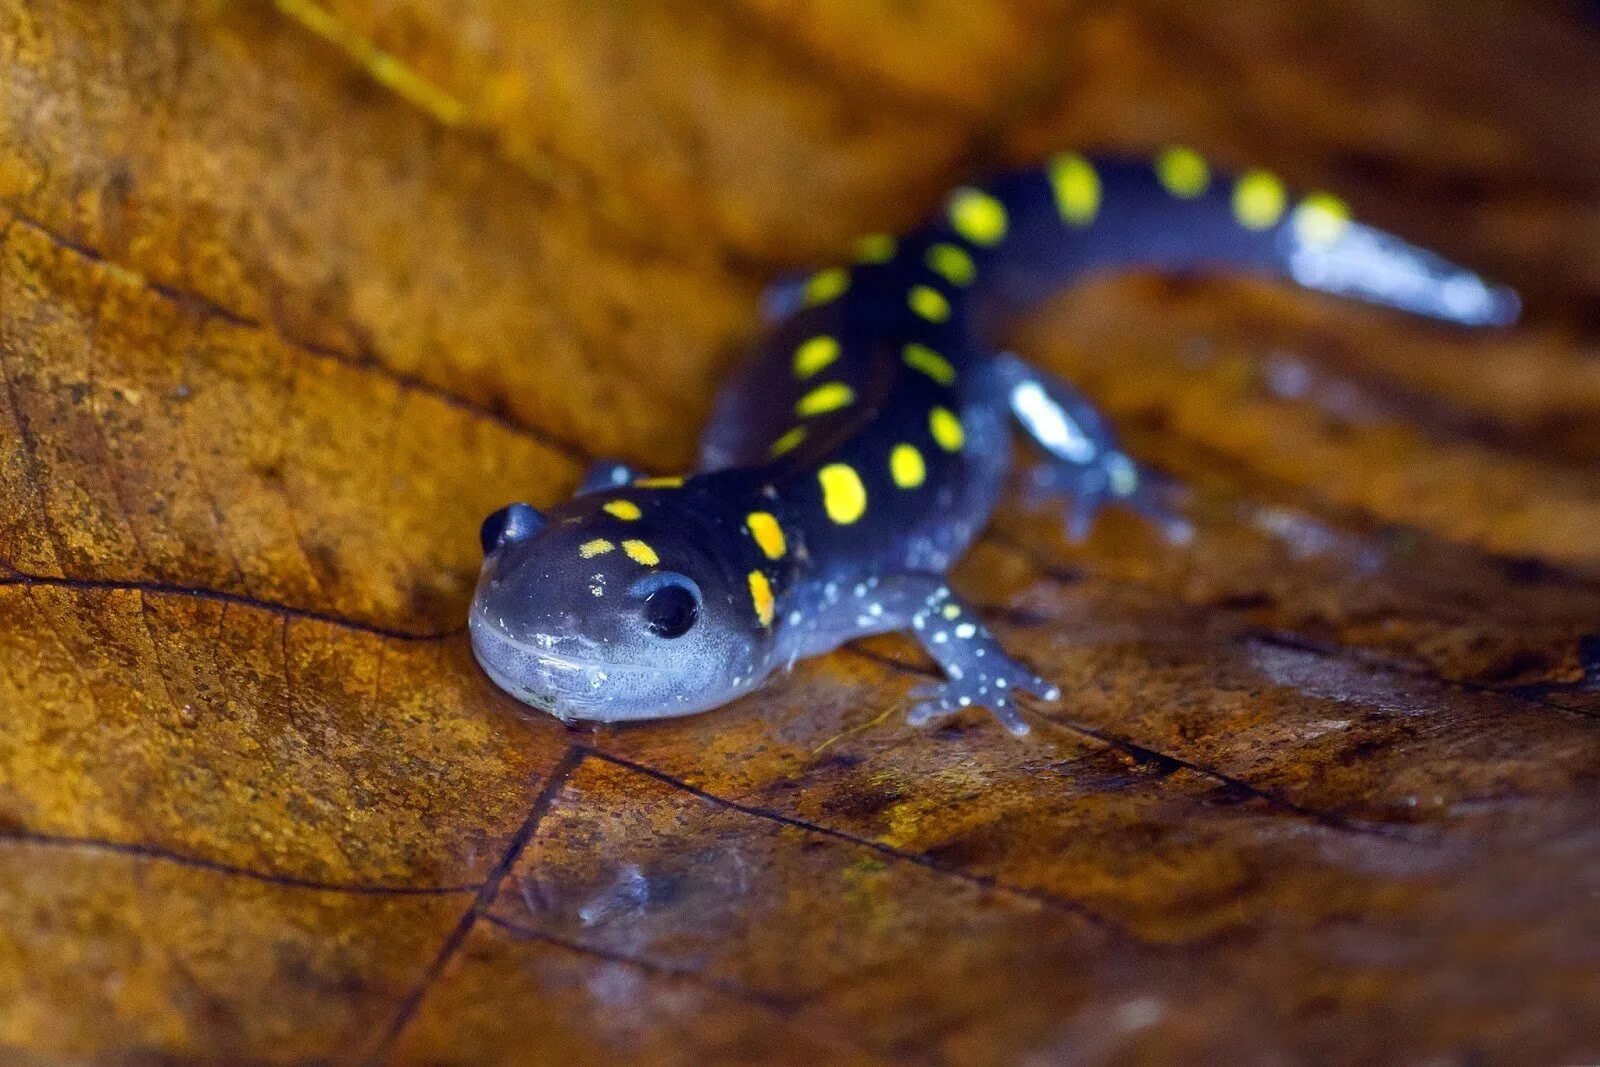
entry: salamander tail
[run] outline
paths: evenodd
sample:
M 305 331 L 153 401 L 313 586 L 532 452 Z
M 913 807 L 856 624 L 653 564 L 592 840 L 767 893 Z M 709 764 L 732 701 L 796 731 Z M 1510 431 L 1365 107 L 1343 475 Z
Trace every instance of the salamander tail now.
M 1188 273 L 1249 272 L 1283 278 L 1309 288 L 1467 326 L 1507 325 L 1521 311 L 1518 295 L 1401 238 L 1352 220 L 1343 202 L 1326 192 L 1293 197 L 1274 175 L 1258 169 L 1235 175 L 1217 173 L 1193 150 L 1172 147 L 1150 161 L 1060 154 L 1041 168 L 1007 175 L 984 187 L 963 187 L 952 194 L 934 232 L 962 240 L 971 250 L 986 291 L 1008 303 L 1026 303 L 1042 298 L 1083 274 L 1122 269 L 1153 269 Z

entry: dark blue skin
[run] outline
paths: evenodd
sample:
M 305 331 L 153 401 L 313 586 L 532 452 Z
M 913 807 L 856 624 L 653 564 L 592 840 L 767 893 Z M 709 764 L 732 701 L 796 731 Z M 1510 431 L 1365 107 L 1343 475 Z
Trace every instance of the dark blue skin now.
M 1178 534 L 1186 528 L 1161 505 L 1152 482 L 1121 449 L 1108 423 L 1069 385 L 987 345 L 983 325 L 1060 288 L 1084 272 L 1131 267 L 1255 272 L 1465 325 L 1502 324 L 1516 318 L 1516 297 L 1429 253 L 1343 218 L 1340 204 L 1324 196 L 1293 202 L 1269 175 L 1214 176 L 1194 154 L 1175 150 L 1156 162 L 1058 157 L 1046 168 L 1005 176 L 982 190 L 958 189 L 939 216 L 897 242 L 868 238 L 858 263 L 778 287 L 769 298 L 774 328 L 750 366 L 726 390 L 704 439 L 701 471 L 679 485 L 637 485 L 637 475 L 616 463 L 596 466 L 577 496 L 542 515 L 525 504 L 503 509 L 484 523 L 485 563 L 469 618 L 475 654 L 496 683 L 519 699 L 568 720 L 652 719 L 707 710 L 759 686 L 772 671 L 864 635 L 905 630 L 937 661 L 947 680 L 919 691 L 908 718 L 918 724 L 969 706 L 988 707 L 1013 734 L 1027 732 L 1013 696 L 1019 690 L 1053 701 L 1059 692 L 1007 653 L 942 577 L 987 523 L 1010 459 L 1010 431 L 1020 425 L 1048 456 L 1033 481 L 1068 501 L 1069 531 L 1081 536 L 1102 504 L 1122 501 Z

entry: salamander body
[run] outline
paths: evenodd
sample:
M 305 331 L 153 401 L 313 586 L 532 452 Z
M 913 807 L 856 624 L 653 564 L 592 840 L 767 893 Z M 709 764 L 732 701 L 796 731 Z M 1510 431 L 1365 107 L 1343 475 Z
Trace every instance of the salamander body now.
M 1067 500 L 1069 531 L 1080 536 L 1107 502 L 1128 505 L 1175 532 L 1183 529 L 1150 476 L 1124 452 L 1107 421 L 1070 385 L 986 344 L 992 324 L 1089 272 L 1123 268 L 1250 271 L 1464 325 L 1504 325 L 1518 315 L 1516 296 L 1393 236 L 1352 221 L 1339 200 L 1321 193 L 1295 199 L 1267 172 L 1217 175 L 1198 154 L 1180 147 L 1148 161 L 1059 155 L 1045 166 L 953 192 L 937 215 L 908 235 L 863 239 L 856 262 L 776 286 L 767 299 L 772 327 L 755 358 L 724 391 L 703 440 L 700 469 L 685 478 L 650 478 L 615 463 L 597 464 L 574 498 L 545 511 L 514 503 L 483 523 L 484 565 L 469 617 L 474 653 L 491 678 L 511 695 L 564 719 L 633 720 L 689 714 L 721 705 L 762 684 L 772 672 L 866 634 L 905 630 L 936 660 L 946 679 L 919 692 L 909 717 L 916 724 L 971 706 L 987 707 L 1014 734 L 1027 732 L 1015 694 L 1055 700 L 1059 691 L 1009 655 L 943 577 L 988 521 L 1011 458 L 1011 431 L 1020 427 L 1046 456 L 1033 480 Z

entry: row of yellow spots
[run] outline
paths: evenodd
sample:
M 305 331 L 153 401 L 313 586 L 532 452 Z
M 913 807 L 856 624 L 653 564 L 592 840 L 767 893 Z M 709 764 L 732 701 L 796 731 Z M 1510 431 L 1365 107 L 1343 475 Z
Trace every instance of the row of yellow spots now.
M 620 544 L 621 549 L 631 559 L 642 566 L 653 567 L 660 563 L 659 555 L 647 542 L 637 539 L 623 539 Z M 638 521 L 642 516 L 642 511 L 634 501 L 619 498 L 606 502 L 601 510 L 621 521 L 628 522 Z M 605 538 L 594 538 L 580 545 L 578 554 L 587 560 L 609 552 L 618 547 Z M 681 479 L 664 478 L 650 480 L 665 483 L 676 482 L 681 485 Z
M 1102 195 L 1101 181 L 1091 161 L 1080 155 L 1071 153 L 1054 156 L 1045 167 L 1059 215 L 1069 224 L 1083 228 L 1093 222 L 1100 210 Z M 957 233 L 975 246 L 992 246 L 1004 238 L 1010 225 L 1005 206 L 990 193 L 966 186 L 953 192 L 947 204 L 947 217 Z M 1235 180 L 1230 204 L 1236 221 L 1247 229 L 1266 230 L 1279 223 L 1288 207 L 1288 194 L 1280 180 L 1269 172 L 1257 169 L 1244 172 Z M 1204 158 L 1192 149 L 1179 146 L 1165 149 L 1154 159 L 1154 171 L 1163 188 L 1175 198 L 1187 200 L 1202 196 L 1211 185 L 1211 172 Z M 1325 193 L 1313 193 L 1302 200 L 1290 218 L 1298 237 L 1309 243 L 1324 243 L 1337 239 L 1349 217 L 1348 207 L 1337 198 Z
M 660 561 L 659 556 L 649 544 L 639 539 L 626 539 L 621 542 L 621 548 L 630 559 L 643 566 L 656 566 Z M 579 555 L 586 560 L 614 551 L 618 546 L 606 538 L 595 538 L 585 542 L 579 546 Z
M 953 245 L 941 244 L 933 247 L 940 250 L 936 256 L 930 248 L 930 267 L 955 285 L 967 285 L 975 276 L 975 268 L 969 256 Z M 948 320 L 953 310 L 947 297 L 932 286 L 917 283 L 907 291 L 907 306 L 916 314 L 929 322 L 942 323 Z M 812 347 L 796 350 L 795 369 L 797 376 L 804 378 L 814 374 L 837 359 L 840 351 L 836 338 L 818 337 L 806 342 Z M 806 285 L 806 303 L 813 306 L 841 294 L 848 285 L 848 277 L 840 267 L 813 275 Z M 818 286 L 818 280 L 833 276 L 836 270 L 844 281 Z
M 1278 224 L 1287 209 L 1289 196 L 1282 182 L 1269 171 L 1255 169 L 1244 172 L 1235 180 L 1231 200 L 1232 211 L 1239 224 L 1251 230 L 1264 230 Z M 1291 222 L 1299 239 L 1310 244 L 1328 243 L 1338 238 L 1349 219 L 1349 210 L 1342 200 L 1328 193 L 1317 192 L 1304 197 L 1291 216 Z M 1192 199 L 1203 195 L 1210 186 L 1210 171 L 1205 159 L 1191 148 L 1176 146 L 1161 151 L 1155 162 L 1156 173 L 1163 187 L 1173 196 L 1180 199 Z
M 820 467 L 817 477 L 822 493 L 824 509 L 831 521 L 839 525 L 851 525 L 865 513 L 868 501 L 865 485 L 855 468 L 843 462 L 833 462 Z M 889 455 L 889 471 L 891 479 L 897 487 L 908 490 L 920 487 L 926 479 L 926 463 L 921 452 L 912 444 L 902 441 L 892 448 Z M 959 451 L 965 443 L 964 431 L 958 417 L 946 407 L 937 406 L 930 410 L 928 422 L 930 434 L 941 449 L 953 453 Z
M 787 553 L 787 539 L 780 524 L 771 513 L 764 511 L 753 511 L 746 516 L 746 528 L 762 553 L 768 560 L 775 561 L 780 559 Z M 775 599 L 770 581 L 761 569 L 752 569 L 747 576 L 747 583 L 754 611 L 759 622 L 764 627 L 770 627 L 774 616 Z
M 1255 230 L 1266 230 L 1278 224 L 1287 209 L 1288 195 L 1279 178 L 1264 170 L 1251 170 L 1240 176 L 1234 187 L 1232 206 L 1235 217 L 1242 226 Z M 1329 193 L 1317 192 L 1304 197 L 1290 216 L 1290 222 L 1298 239 L 1307 244 L 1328 244 L 1341 235 L 1349 221 L 1349 209 L 1343 201 Z
M 854 403 L 857 395 L 850 385 L 841 381 L 828 381 L 820 384 L 804 393 L 795 404 L 794 411 L 799 418 L 810 418 L 835 411 Z M 840 348 L 837 339 L 821 334 L 797 345 L 794 356 L 794 373 L 802 380 L 812 377 L 835 361 L 839 357 Z M 939 384 L 948 387 L 956 381 L 956 370 L 947 359 L 929 346 L 914 342 L 903 345 L 902 358 L 906 366 L 925 374 Z M 804 428 L 797 427 L 790 430 L 773 445 L 772 454 L 777 457 L 798 445 L 804 436 Z M 918 287 L 943 303 L 944 298 L 935 291 L 924 287 Z
M 928 268 L 951 284 L 960 287 L 968 286 L 976 279 L 976 266 L 968 253 L 958 246 L 947 242 L 939 242 L 929 246 L 924 255 L 924 261 Z M 872 234 L 860 239 L 856 246 L 856 261 L 867 264 L 882 264 L 892 259 L 897 251 L 897 244 L 894 238 L 885 234 Z M 808 284 L 818 295 L 837 290 L 836 295 L 843 292 L 846 287 L 831 279 L 819 281 L 815 275 Z M 824 302 L 824 298 L 813 301 L 817 303 Z
M 798 345 L 793 355 L 793 373 L 801 381 L 813 377 L 837 361 L 841 353 L 840 343 L 833 336 L 817 335 Z M 802 418 L 814 417 L 844 408 L 855 401 L 855 390 L 845 382 L 829 381 L 818 385 L 801 396 L 794 406 L 796 416 Z M 806 282 L 803 289 L 803 305 L 810 307 L 835 299 L 847 291 L 850 283 L 849 271 L 841 266 L 816 272 Z M 858 247 L 858 259 L 869 262 L 885 261 L 894 255 L 895 241 L 887 235 L 874 235 L 863 240 Z M 774 442 L 769 452 L 775 458 L 793 449 L 805 436 L 804 427 L 795 427 Z
M 955 287 L 971 285 L 978 271 L 970 255 L 958 245 L 939 241 L 928 248 L 924 256 L 928 269 Z M 793 374 L 802 382 L 814 377 L 837 362 L 843 351 L 837 338 L 826 334 L 809 337 L 795 348 L 792 359 Z M 855 403 L 855 390 L 846 382 L 830 381 L 815 386 L 800 397 L 793 408 L 797 417 L 808 418 L 830 413 Z M 917 315 L 933 324 L 947 322 L 953 310 L 948 298 L 935 287 L 919 283 L 906 291 L 907 306 Z M 844 268 L 830 268 L 812 275 L 804 285 L 804 304 L 812 306 L 837 298 L 849 288 L 849 272 Z M 954 382 L 954 370 L 944 358 L 923 345 L 907 345 L 905 352 L 906 363 L 947 386 Z M 883 233 L 863 237 L 855 247 L 858 262 L 883 263 L 893 258 L 898 246 L 893 238 Z M 807 434 L 803 427 L 794 427 L 772 444 L 770 453 L 775 459 L 798 446 Z

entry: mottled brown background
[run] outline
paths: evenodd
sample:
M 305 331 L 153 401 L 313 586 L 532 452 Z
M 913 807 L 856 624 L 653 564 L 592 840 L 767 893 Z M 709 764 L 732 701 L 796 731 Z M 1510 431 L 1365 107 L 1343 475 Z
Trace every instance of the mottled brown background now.
M 831 0 L 287 0 L 259 2 L 0 0 L 0 1060 L 13 1061 L 991 1061 L 1119 1063 L 1193 1058 L 1567 1062 L 1600 1058 L 1600 696 L 1580 690 L 1576 638 L 1600 624 L 1600 35 L 1571 8 L 1505 0 L 1134 2 Z M 902 723 L 904 696 L 928 666 L 898 639 L 812 661 L 730 708 L 680 723 L 579 733 L 523 716 L 477 674 L 461 631 L 481 515 L 509 499 L 556 500 L 595 454 L 669 471 L 686 464 L 712 392 L 751 335 L 758 287 L 779 270 L 840 255 L 858 233 L 911 222 L 954 180 L 1071 145 L 1153 148 L 1174 140 L 1346 194 L 1360 213 L 1522 286 L 1533 313 L 1518 330 L 1476 337 L 1254 284 L 1110 280 L 1073 291 L 1016 333 L 1018 349 L 1076 379 L 1113 414 L 1137 454 L 1194 486 L 1195 543 L 1170 547 L 1123 515 L 1069 546 L 1047 516 L 1008 509 L 957 575 L 997 627 L 1068 693 L 1019 744 L 977 712 L 924 732 Z

